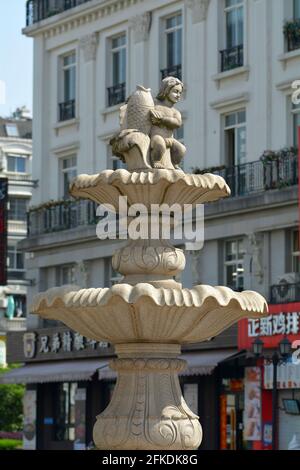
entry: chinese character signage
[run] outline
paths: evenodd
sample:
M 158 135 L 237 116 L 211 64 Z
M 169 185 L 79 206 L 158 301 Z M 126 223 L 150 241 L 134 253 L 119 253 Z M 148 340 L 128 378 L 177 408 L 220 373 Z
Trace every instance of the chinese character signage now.
M 244 439 L 247 441 L 261 441 L 261 371 L 259 367 L 246 367 L 245 370 L 245 409 L 244 432 Z
M 87 338 L 65 327 L 59 327 L 55 328 L 47 328 L 34 331 L 16 332 L 7 335 L 8 351 L 8 362 L 30 362 L 49 361 L 65 359 L 77 359 L 91 357 L 100 357 L 102 356 L 109 357 L 114 354 L 113 347 L 108 343 Z
M 5 286 L 7 283 L 7 213 L 8 191 L 8 180 L 5 178 L 0 178 L 0 286 Z
M 264 348 L 276 348 L 283 337 L 287 336 L 291 342 L 300 339 L 300 303 L 298 304 L 274 305 L 270 305 L 269 308 L 270 315 L 266 317 L 258 319 L 248 319 L 240 321 L 238 327 L 238 339 L 239 349 L 252 349 L 252 344 L 257 337 L 260 337 L 264 343 Z

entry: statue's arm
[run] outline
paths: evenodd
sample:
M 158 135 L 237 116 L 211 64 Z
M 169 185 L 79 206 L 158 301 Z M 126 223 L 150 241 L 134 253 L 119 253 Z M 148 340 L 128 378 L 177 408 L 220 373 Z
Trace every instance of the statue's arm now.
M 174 129 L 178 128 L 182 126 L 182 120 L 181 115 L 179 112 L 175 114 L 172 117 L 168 116 L 162 116 L 161 123 L 170 129 Z

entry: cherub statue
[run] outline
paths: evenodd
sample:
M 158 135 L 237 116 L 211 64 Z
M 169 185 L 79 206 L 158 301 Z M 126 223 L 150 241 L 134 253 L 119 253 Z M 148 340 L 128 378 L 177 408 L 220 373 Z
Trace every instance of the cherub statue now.
M 110 141 L 114 154 L 127 164 L 128 170 L 133 171 L 139 171 L 154 168 L 173 169 L 177 169 L 186 151 L 185 146 L 175 139 L 173 133 L 175 129 L 181 127 L 182 121 L 180 112 L 173 107 L 180 99 L 183 89 L 183 83 L 178 79 L 174 77 L 167 77 L 162 81 L 161 88 L 154 103 L 150 90 L 138 85 L 136 92 L 131 95 L 124 106 L 120 108 L 120 121 L 121 131 L 114 136 Z
M 173 107 L 180 99 L 183 89 L 183 84 L 178 78 L 172 77 L 166 77 L 162 81 L 160 90 L 156 98 L 157 100 L 155 107 L 150 112 L 150 118 L 153 125 L 151 129 L 151 161 L 154 167 L 159 168 L 164 168 L 167 163 L 166 159 L 168 158 L 167 149 L 170 149 L 170 155 L 171 161 L 175 168 L 179 165 L 186 152 L 185 146 L 175 139 L 173 135 L 174 130 L 182 127 L 182 120 L 180 112 Z

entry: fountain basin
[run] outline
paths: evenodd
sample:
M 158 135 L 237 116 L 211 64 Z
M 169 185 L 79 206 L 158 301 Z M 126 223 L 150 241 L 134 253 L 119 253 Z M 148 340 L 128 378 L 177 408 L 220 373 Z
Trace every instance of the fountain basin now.
M 134 286 L 119 283 L 111 288 L 87 289 L 81 289 L 75 286 L 67 286 L 51 289 L 44 293 L 37 295 L 30 310 L 46 319 L 59 320 L 84 336 L 97 341 L 107 341 L 114 344 L 141 343 L 145 342 L 156 343 L 170 343 L 185 344 L 205 341 L 216 336 L 239 320 L 245 318 L 257 318 L 267 315 L 268 307 L 265 299 L 259 294 L 251 291 L 235 292 L 226 287 L 213 287 L 202 285 L 197 286 L 192 289 L 158 288 L 146 283 L 141 283 Z

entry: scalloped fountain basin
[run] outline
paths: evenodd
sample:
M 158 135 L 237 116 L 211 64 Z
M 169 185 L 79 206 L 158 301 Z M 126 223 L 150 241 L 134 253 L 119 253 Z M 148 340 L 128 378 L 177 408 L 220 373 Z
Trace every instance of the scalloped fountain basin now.
M 107 341 L 115 344 L 136 342 L 167 343 L 176 343 L 180 344 L 200 342 L 207 340 L 219 334 L 240 319 L 247 317 L 256 318 L 266 315 L 268 311 L 267 303 L 261 295 L 253 291 L 235 292 L 226 287 L 197 286 L 192 289 L 184 289 L 156 288 L 149 284 L 142 283 L 135 286 L 124 284 L 118 284 L 109 289 L 81 289 L 75 286 L 67 286 L 59 288 L 55 288 L 37 296 L 31 308 L 33 313 L 38 313 L 42 318 L 58 320 L 86 337 L 100 341 Z
M 192 204 L 192 205 L 215 201 L 230 195 L 230 189 L 223 178 L 217 175 L 210 174 L 200 175 L 189 175 L 180 170 L 153 169 L 153 170 L 137 172 L 130 172 L 124 169 L 114 170 L 106 170 L 96 175 L 81 175 L 75 178 L 71 184 L 70 193 L 73 197 L 90 199 L 99 204 L 110 204 L 117 208 L 119 207 L 119 196 L 127 196 L 129 205 L 137 203 L 143 204 L 149 209 L 152 204 L 160 204 L 164 203 L 170 205 L 177 204 L 181 205 L 186 204 Z

